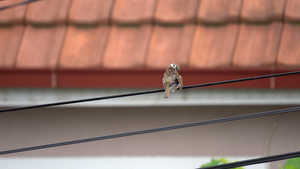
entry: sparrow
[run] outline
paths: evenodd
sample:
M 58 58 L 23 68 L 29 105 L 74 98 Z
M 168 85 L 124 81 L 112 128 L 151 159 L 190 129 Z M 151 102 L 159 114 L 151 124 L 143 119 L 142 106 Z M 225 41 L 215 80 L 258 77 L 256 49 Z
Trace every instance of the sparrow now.
M 168 98 L 169 96 L 170 91 L 173 92 L 177 89 L 180 88 L 178 89 L 182 90 L 183 84 L 181 75 L 178 73 L 179 69 L 179 65 L 173 63 L 169 65 L 166 71 L 162 80 L 165 91 L 164 98 Z

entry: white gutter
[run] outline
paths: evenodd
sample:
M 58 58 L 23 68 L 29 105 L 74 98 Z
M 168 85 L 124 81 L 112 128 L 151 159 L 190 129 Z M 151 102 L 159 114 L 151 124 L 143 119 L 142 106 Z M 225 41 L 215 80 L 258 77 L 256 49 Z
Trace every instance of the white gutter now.
M 175 106 L 220 105 L 300 105 L 300 90 L 279 90 L 257 89 L 189 89 L 191 90 L 176 91 L 170 94 L 168 99 L 163 99 L 163 93 L 158 93 L 121 98 L 95 101 L 65 105 L 63 107 L 94 107 L 137 106 Z M 1 88 L 0 91 L 0 107 L 10 107 L 34 105 L 41 104 L 83 99 L 106 96 L 116 95 L 150 90 L 152 89 L 26 89 L 11 89 L 13 88 L 5 89 Z

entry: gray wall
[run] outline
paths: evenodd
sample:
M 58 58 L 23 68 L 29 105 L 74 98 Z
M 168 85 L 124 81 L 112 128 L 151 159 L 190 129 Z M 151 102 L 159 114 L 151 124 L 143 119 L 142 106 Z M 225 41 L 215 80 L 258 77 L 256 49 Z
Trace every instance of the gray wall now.
M 80 144 L 7 155 L 4 157 L 24 157 L 91 156 L 263 156 L 300 150 L 300 136 L 299 132 L 300 126 L 300 112 L 295 112 L 280 115 L 244 120 L 223 123 L 149 134 Z M 180 124 L 225 117 L 269 110 L 284 108 L 283 106 L 202 106 L 200 107 L 145 107 L 93 108 L 50 108 L 13 112 L 0 114 L 0 151 L 59 142 L 86 138 L 146 129 Z

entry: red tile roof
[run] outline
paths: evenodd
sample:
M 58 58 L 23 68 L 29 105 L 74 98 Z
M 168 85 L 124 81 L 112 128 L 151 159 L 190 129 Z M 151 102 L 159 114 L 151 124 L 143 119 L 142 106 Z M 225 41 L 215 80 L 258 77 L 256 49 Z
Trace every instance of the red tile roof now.
M 104 49 L 106 45 L 108 37 L 108 27 L 104 26 L 81 28 L 76 27 L 71 25 L 67 27 L 67 32 L 65 36 L 64 45 L 60 54 L 60 58 L 57 63 L 58 67 L 67 68 L 83 68 L 87 67 L 92 68 L 97 68 L 100 64 L 103 57 Z
M 94 25 L 102 23 L 107 23 L 109 19 L 113 6 L 113 0 L 71 0 L 68 7 L 68 11 L 69 15 L 66 21 L 75 24 L 81 24 Z M 67 3 L 69 1 L 67 1 L 63 3 Z M 58 1 L 62 1 L 61 0 L 58 0 Z M 66 0 L 62 0 L 63 1 L 65 1 Z
M 134 24 L 147 23 L 151 22 L 152 19 L 154 14 L 154 11 L 156 7 L 156 0 L 117 0 L 119 1 L 114 1 L 114 6 L 110 8 L 112 13 L 111 18 L 114 24 L 115 23 L 128 23 L 126 24 L 132 23 Z
M 67 14 L 69 13 L 69 5 L 71 1 L 72 0 L 43 0 L 42 2 L 30 3 L 32 4 L 28 5 L 25 19 L 25 22 L 33 24 L 52 24 L 65 23 L 67 18 Z
M 243 67 L 261 66 L 265 67 L 267 66 L 271 67 L 276 65 L 276 60 L 278 49 L 280 42 L 280 38 L 282 27 L 282 23 L 273 22 L 265 25 L 264 24 L 260 25 L 248 24 L 241 24 L 240 29 L 239 36 L 237 40 L 238 42 L 235 51 L 233 63 L 234 66 Z
M 243 6 L 241 14 L 241 20 L 247 22 L 264 22 L 277 21 L 282 20 L 283 13 L 284 9 L 285 1 L 290 1 L 288 0 L 243 0 Z
M 62 46 L 66 30 L 66 27 L 63 25 L 57 25 L 49 27 L 37 27 L 30 25 L 26 26 L 16 59 L 15 67 L 20 68 L 26 67 L 27 68 L 56 68 L 60 54 L 61 46 Z
M 20 23 L 24 22 L 24 20 L 26 9 L 28 7 L 24 6 L 20 6 L 18 7 L 12 8 L 1 11 L 0 20 L 0 24 L 11 24 Z M 8 6 L 13 4 L 22 2 L 24 0 L 10 0 L 8 1 L 1 1 L 0 4 L 1 8 L 3 6 Z
M 184 68 L 196 69 L 203 68 L 278 68 L 300 67 L 300 19 L 299 0 L 171 0 L 46 0 L 42 0 L 31 4 L 0 11 L 0 70 L 6 68 L 14 69 L 33 68 L 56 69 L 64 68 L 73 69 L 134 69 L 161 70 L 174 61 Z M 10 1 L 0 1 L 0 7 L 23 1 L 21 0 L 12 0 Z
M 299 22 L 300 18 L 300 9 L 299 11 L 300 5 L 300 1 L 298 0 L 288 0 L 286 3 L 286 9 L 284 10 L 285 12 L 284 16 L 285 20 L 292 22 L 294 21 L 295 22 Z
M 197 21 L 201 23 L 222 23 L 235 22 L 239 21 L 239 18 L 242 7 L 242 4 L 243 0 L 201 0 L 201 4 L 200 2 L 198 6 L 197 17 Z
M 300 56 L 299 58 L 300 51 L 299 42 L 298 44 L 300 37 L 300 24 L 285 24 L 284 28 L 283 26 L 284 31 L 282 35 L 280 47 L 278 54 L 277 63 L 278 66 L 299 66 L 300 64 Z
M 238 24 L 234 23 L 223 25 L 197 25 L 195 30 L 192 48 L 190 56 L 189 65 L 195 68 L 207 68 L 228 67 L 232 67 L 232 60 L 234 53 L 234 51 L 236 44 L 238 33 Z
M 198 1 L 196 0 L 190 0 L 186 1 L 182 0 L 157 0 L 157 2 L 156 11 L 154 16 L 155 22 L 166 23 L 184 23 L 193 21 L 195 19 L 196 11 L 198 5 Z
M 186 24 L 182 26 L 165 27 L 163 26 L 154 26 L 154 28 L 151 41 L 149 45 L 149 52 L 146 59 L 146 66 L 156 68 L 165 68 L 171 63 L 175 61 L 178 64 L 182 67 L 186 67 L 189 65 L 188 62 L 192 41 L 194 26 L 193 24 Z
M 21 41 L 24 30 L 24 26 L 20 25 L 13 25 L 15 26 L 3 27 L 1 28 L 0 35 L 0 67 L 4 68 L 8 68 L 15 67 L 15 64 Z
M 144 66 L 145 58 L 146 58 L 147 46 L 149 42 L 149 38 L 151 33 L 151 25 L 140 25 L 142 26 L 130 27 L 121 27 L 115 26 L 111 27 L 110 37 L 107 44 L 105 53 L 103 55 L 104 57 L 101 66 L 109 68 L 133 68 L 140 67 Z

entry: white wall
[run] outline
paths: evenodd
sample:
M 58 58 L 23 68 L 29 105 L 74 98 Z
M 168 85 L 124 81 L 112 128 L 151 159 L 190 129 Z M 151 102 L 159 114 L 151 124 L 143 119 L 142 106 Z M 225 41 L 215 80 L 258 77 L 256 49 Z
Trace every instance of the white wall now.
M 194 169 L 200 167 L 201 164 L 204 164 L 210 161 L 210 157 L 163 157 L 157 156 L 159 157 L 103 157 L 99 158 L 95 157 L 81 157 L 70 158 L 68 157 L 54 158 L 0 158 L 1 168 L 6 169 L 15 169 L 19 168 L 26 169 L 85 169 Z M 245 167 L 245 169 L 265 169 L 267 168 L 266 164 L 260 164 L 258 165 L 253 165 Z M 225 159 L 238 160 L 242 160 L 247 158 L 244 157 L 230 157 Z

